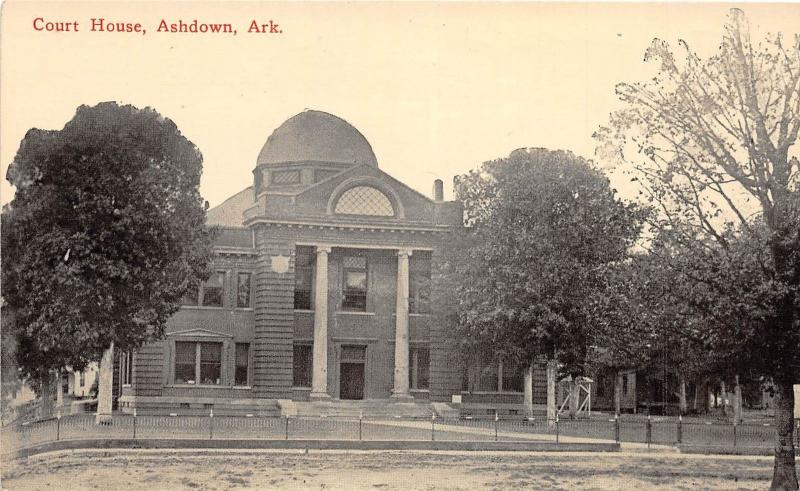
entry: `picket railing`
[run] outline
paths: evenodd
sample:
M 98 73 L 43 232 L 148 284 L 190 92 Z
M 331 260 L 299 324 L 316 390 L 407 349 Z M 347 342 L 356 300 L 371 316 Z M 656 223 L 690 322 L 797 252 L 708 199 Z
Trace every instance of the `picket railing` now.
M 716 422 L 685 421 L 680 418 L 626 419 L 526 419 L 476 418 L 442 418 L 434 415 L 429 419 L 381 419 L 318 417 L 271 417 L 215 416 L 212 411 L 206 416 L 115 415 L 108 424 L 96 424 L 94 415 L 88 414 L 54 418 L 3 428 L 0 437 L 4 454 L 53 441 L 91 439 L 223 439 L 302 440 L 485 441 L 612 442 L 635 442 L 650 445 L 690 445 L 768 448 L 774 446 L 776 434 L 774 425 L 749 423 L 735 425 Z M 800 448 L 800 420 L 796 420 L 796 445 Z

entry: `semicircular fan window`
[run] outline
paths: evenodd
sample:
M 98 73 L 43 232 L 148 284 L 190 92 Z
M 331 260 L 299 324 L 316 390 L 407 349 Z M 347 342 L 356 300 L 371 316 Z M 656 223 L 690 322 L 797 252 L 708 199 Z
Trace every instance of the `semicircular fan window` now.
M 394 216 L 394 210 L 390 201 L 382 192 L 375 188 L 367 186 L 357 186 L 348 190 L 342 194 L 336 204 L 334 212 L 338 214 L 376 216 Z

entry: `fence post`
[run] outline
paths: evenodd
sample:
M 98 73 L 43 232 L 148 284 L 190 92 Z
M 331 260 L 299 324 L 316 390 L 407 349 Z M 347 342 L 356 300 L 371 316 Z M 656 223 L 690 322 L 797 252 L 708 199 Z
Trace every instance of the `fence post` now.
M 495 440 L 497 443 L 498 439 L 498 423 L 499 417 L 498 412 L 499 411 L 495 410 L 495 419 L 494 423 L 495 435 Z
M 431 424 L 431 441 L 435 441 L 435 421 L 436 417 L 435 413 L 432 413 Z
M 555 423 L 556 431 L 556 442 L 558 445 L 559 441 L 559 418 L 557 413 L 556 415 Z
M 360 411 L 359 417 L 358 436 L 359 441 L 362 440 L 362 427 L 363 411 Z
M 648 415 L 646 423 L 646 439 L 647 447 L 649 450 L 651 442 L 652 438 L 652 424 L 650 415 L 648 412 Z
M 679 417 L 677 427 L 677 442 L 678 444 L 682 444 L 682 415 L 679 414 Z
M 136 428 L 137 412 L 135 407 L 134 406 L 133 413 L 133 439 L 137 438 L 136 437 Z
M 213 408 L 210 409 L 209 422 L 209 432 L 210 430 L 209 437 L 211 439 L 213 439 Z
M 285 417 L 285 439 L 288 440 L 289 438 L 289 417 L 288 413 Z
M 614 418 L 615 426 L 615 441 L 620 444 L 620 426 L 619 415 L 615 413 L 615 420 Z
M 57 420 L 57 430 L 56 441 L 60 440 L 60 427 L 61 413 L 60 408 L 59 411 L 58 410 L 56 418 Z

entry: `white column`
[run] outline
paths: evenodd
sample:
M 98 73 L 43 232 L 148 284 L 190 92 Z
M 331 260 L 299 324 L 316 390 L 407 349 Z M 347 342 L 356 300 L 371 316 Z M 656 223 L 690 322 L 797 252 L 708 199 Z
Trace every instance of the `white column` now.
M 98 402 L 96 416 L 96 423 L 106 423 L 110 422 L 112 417 L 113 381 L 113 357 L 114 343 L 112 342 L 109 348 L 103 353 L 100 364 L 98 376 L 99 377 L 97 398 Z
M 315 307 L 314 324 L 313 367 L 311 400 L 327 399 L 331 397 L 327 392 L 327 377 L 328 323 L 328 255 L 331 251 L 331 247 L 317 247 L 315 291 L 314 302 Z
M 395 358 L 393 399 L 411 399 L 409 391 L 409 257 L 413 252 L 409 249 L 399 249 L 398 254 L 398 262 L 396 308 Z

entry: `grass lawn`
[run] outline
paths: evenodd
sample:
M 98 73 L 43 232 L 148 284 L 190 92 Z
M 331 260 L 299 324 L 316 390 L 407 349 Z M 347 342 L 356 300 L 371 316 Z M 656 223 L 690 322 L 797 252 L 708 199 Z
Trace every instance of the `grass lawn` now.
M 89 450 L 45 454 L 2 464 L 2 488 L 11 490 L 44 489 L 116 489 L 137 490 L 186 489 L 448 489 L 457 490 L 488 489 L 687 489 L 766 489 L 771 475 L 772 459 L 764 457 L 695 456 L 670 453 L 659 454 L 609 453 L 418 452 L 406 451 L 365 452 L 359 451 L 303 451 L 169 450 Z

